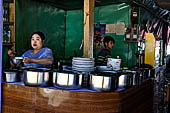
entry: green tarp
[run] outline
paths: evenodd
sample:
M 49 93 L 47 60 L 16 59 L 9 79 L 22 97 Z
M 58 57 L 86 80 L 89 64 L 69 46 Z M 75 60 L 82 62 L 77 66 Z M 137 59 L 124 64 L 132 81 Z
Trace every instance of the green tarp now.
M 83 55 L 83 51 L 79 48 L 82 42 L 83 36 L 83 11 L 82 9 L 78 10 L 72 10 L 66 11 L 62 9 L 59 9 L 51 5 L 35 1 L 29 0 L 16 0 L 16 48 L 18 55 L 20 55 L 25 51 L 30 48 L 30 36 L 32 32 L 39 30 L 43 32 L 45 32 L 44 33 L 46 37 L 46 46 L 52 49 L 54 54 L 55 60 L 60 59 L 67 59 L 73 56 L 75 56 L 75 51 L 79 57 Z M 114 24 L 117 22 L 123 22 L 126 24 L 126 28 L 130 23 L 130 13 L 131 9 L 130 9 L 129 5 L 122 3 L 124 4 L 116 4 L 97 7 L 95 9 L 95 23 L 99 22 L 105 24 Z M 116 41 L 116 43 L 112 51 L 113 58 L 114 57 L 119 56 L 122 60 L 122 66 L 131 66 L 136 64 L 136 60 L 135 53 L 137 49 L 136 47 L 136 43 L 132 44 L 126 43 L 124 40 L 124 35 L 117 35 L 113 33 L 111 34 L 107 34 L 105 35 L 110 35 L 114 37 Z M 98 52 L 99 51 L 94 51 L 94 56 L 96 56 Z

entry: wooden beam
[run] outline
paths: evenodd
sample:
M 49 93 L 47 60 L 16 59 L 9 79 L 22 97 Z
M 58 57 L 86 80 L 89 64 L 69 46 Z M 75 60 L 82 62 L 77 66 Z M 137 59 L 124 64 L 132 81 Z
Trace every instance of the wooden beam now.
M 94 58 L 93 57 L 93 44 L 94 28 L 94 13 L 95 1 L 93 0 L 84 0 L 84 57 Z
M 1 88 L 2 74 L 2 60 L 3 52 L 2 54 L 3 45 L 2 47 L 3 43 L 3 0 L 0 0 L 0 113 L 1 111 L 1 105 L 2 107 L 1 101 L 2 103 L 1 94 Z

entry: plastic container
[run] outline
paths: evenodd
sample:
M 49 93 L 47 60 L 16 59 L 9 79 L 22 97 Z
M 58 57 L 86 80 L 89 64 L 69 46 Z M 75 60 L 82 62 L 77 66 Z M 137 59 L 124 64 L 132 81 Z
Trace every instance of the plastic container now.
M 109 67 L 113 69 L 114 70 L 120 70 L 121 59 L 109 58 L 108 57 L 107 66 L 108 67 Z

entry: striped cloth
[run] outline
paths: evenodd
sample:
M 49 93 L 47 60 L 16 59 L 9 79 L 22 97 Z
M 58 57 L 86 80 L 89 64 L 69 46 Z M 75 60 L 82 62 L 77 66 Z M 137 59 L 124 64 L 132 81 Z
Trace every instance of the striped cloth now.
M 110 51 L 106 49 L 102 49 L 99 53 L 97 57 L 96 65 L 105 66 L 107 65 L 107 62 L 108 58 L 111 58 L 111 52 Z

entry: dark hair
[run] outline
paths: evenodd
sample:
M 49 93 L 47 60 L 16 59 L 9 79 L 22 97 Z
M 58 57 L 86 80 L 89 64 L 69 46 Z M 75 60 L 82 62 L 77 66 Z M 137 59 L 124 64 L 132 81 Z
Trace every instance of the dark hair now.
M 45 35 L 40 31 L 35 31 L 37 32 L 33 32 L 31 36 L 31 39 L 34 34 L 38 34 L 40 36 L 41 40 L 45 40 Z
M 103 41 L 104 45 L 104 47 L 106 47 L 105 43 L 110 43 L 108 42 L 112 41 L 114 45 L 115 43 L 114 37 L 113 39 L 111 36 L 105 36 Z

